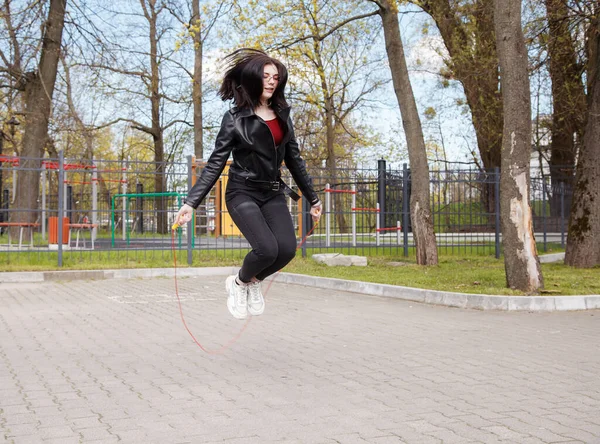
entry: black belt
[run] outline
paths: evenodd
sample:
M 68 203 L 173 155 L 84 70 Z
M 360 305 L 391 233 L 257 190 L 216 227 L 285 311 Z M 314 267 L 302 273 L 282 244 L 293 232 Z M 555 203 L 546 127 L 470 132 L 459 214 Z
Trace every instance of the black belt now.
M 274 191 L 282 190 L 284 194 L 296 201 L 300 200 L 300 196 L 296 193 L 280 178 L 275 181 L 264 181 L 248 178 L 234 174 L 230 173 L 228 178 L 233 182 L 243 184 L 251 188 Z

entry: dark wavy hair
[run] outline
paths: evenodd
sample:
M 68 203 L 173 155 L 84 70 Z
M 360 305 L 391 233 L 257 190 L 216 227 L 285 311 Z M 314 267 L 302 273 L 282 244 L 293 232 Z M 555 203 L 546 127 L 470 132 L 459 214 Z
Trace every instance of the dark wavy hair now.
M 263 77 L 265 65 L 273 65 L 278 69 L 279 81 L 271 99 L 271 105 L 275 107 L 284 108 L 288 106 L 284 93 L 288 77 L 287 69 L 280 61 L 269 56 L 264 51 L 247 48 L 242 48 L 230 54 L 223 59 L 226 69 L 225 75 L 218 94 L 224 101 L 233 99 L 234 104 L 239 108 L 249 108 L 254 109 L 259 106 L 263 88 Z

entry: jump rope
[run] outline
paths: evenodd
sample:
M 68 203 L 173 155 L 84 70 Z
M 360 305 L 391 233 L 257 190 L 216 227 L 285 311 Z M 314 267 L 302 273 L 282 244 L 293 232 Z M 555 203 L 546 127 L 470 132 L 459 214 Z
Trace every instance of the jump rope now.
M 172 235 L 172 247 L 174 266 L 174 275 L 175 291 L 177 298 L 180 315 L 183 325 L 190 336 L 198 347 L 206 353 L 215 355 L 224 353 L 229 348 L 240 338 L 252 319 L 252 316 L 248 316 L 244 324 L 234 337 L 222 346 L 219 348 L 213 350 L 206 347 L 199 341 L 196 338 L 188 326 L 185 319 L 180 297 L 178 291 L 177 268 L 177 261 L 175 243 L 175 231 L 181 226 L 177 221 L 172 227 L 171 233 Z M 306 241 L 308 237 L 318 225 L 318 221 L 313 222 L 313 226 L 303 238 L 297 247 L 296 251 L 301 248 Z M 266 290 L 263 293 L 264 297 L 267 294 L 279 271 L 274 274 L 270 280 Z

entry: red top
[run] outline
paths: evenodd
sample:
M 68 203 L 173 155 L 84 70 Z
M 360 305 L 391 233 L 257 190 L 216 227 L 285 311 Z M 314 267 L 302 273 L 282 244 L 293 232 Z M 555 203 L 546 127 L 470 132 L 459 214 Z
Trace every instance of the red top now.
M 282 126 L 278 118 L 277 118 L 270 120 L 266 121 L 266 123 L 271 131 L 275 143 L 275 147 L 279 145 L 283 139 L 283 135 L 284 135 Z

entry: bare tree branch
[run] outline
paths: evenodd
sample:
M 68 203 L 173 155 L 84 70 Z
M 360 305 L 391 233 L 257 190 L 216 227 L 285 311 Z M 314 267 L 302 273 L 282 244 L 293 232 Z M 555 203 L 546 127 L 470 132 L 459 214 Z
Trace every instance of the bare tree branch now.
M 325 33 L 323 34 L 315 34 L 307 35 L 300 37 L 296 39 L 290 40 L 278 45 L 271 47 L 272 50 L 280 50 L 294 45 L 303 41 L 309 40 L 311 39 L 319 42 L 324 40 L 339 29 L 351 22 L 374 16 L 379 14 L 379 11 L 372 11 L 372 12 L 363 14 L 349 18 L 341 22 L 334 26 Z
M 105 65 L 93 63 L 92 64 L 76 63 L 71 66 L 80 66 L 105 70 L 119 74 L 129 75 L 134 76 L 138 76 L 143 78 L 148 77 L 148 73 L 141 71 L 131 71 L 123 69 L 118 68 L 114 66 Z
M 178 123 L 181 123 L 193 128 L 193 124 L 187 121 L 183 120 L 173 120 L 165 126 L 163 127 L 163 131 L 165 131 L 169 128 Z

